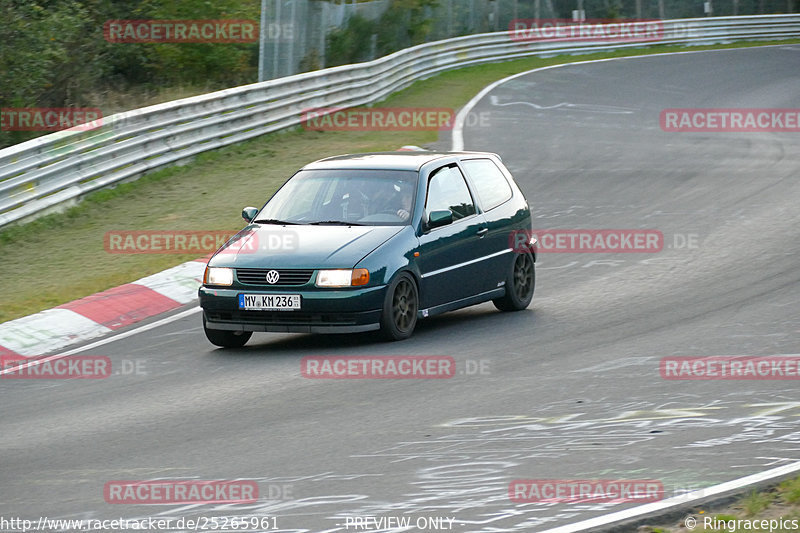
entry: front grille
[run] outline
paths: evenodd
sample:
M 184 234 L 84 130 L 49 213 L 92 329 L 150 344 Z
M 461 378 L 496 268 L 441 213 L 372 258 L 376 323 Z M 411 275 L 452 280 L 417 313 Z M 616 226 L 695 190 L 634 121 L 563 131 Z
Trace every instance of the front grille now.
M 252 285 L 267 286 L 298 286 L 307 284 L 310 280 L 314 271 L 313 269 L 280 269 L 258 268 L 241 268 L 236 270 L 237 279 L 240 283 Z M 279 274 L 279 279 L 277 283 L 271 284 L 266 281 L 267 273 L 272 270 L 276 270 Z

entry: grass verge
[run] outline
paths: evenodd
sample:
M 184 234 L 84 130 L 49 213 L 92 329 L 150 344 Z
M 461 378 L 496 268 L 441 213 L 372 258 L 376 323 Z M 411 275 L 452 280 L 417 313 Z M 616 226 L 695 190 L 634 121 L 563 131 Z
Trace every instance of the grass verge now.
M 656 526 L 641 526 L 638 533 L 679 533 L 746 532 L 750 531 L 780 533 L 797 532 L 800 528 L 800 476 L 783 482 L 775 487 L 761 491 L 754 491 L 744 496 L 734 503 L 725 507 L 707 510 L 699 509 L 680 519 L 677 523 L 663 524 Z M 687 519 L 694 519 L 695 528 L 687 527 Z
M 236 231 L 244 225 L 239 213 L 245 205 L 260 206 L 294 171 L 306 163 L 323 157 L 344 153 L 390 150 L 409 144 L 425 145 L 437 140 L 438 132 L 317 132 L 296 130 L 270 135 L 200 155 L 188 165 L 163 169 L 135 181 L 88 195 L 80 204 L 64 212 L 0 231 L 0 253 L 3 274 L 0 278 L 0 322 L 35 313 L 157 272 L 195 258 L 197 255 L 113 254 L 104 251 L 104 233 L 113 230 L 211 230 Z M 596 59 L 678 51 L 730 48 L 776 44 L 752 42 L 699 47 L 661 46 L 604 53 L 544 58 L 535 57 L 470 67 L 443 73 L 394 94 L 378 105 L 396 107 L 442 107 L 458 109 L 485 86 L 498 79 L 520 72 L 549 65 Z M 793 39 L 780 44 L 800 42 Z

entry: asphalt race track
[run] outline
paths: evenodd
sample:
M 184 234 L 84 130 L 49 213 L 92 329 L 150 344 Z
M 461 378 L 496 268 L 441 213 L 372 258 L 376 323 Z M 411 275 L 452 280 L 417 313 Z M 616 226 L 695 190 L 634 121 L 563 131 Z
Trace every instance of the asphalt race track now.
M 423 321 L 410 341 L 383 343 L 374 337 L 256 334 L 244 349 L 216 350 L 203 336 L 199 313 L 82 352 L 110 357 L 117 374 L 101 380 L 3 380 L 0 384 L 0 516 L 9 517 L 89 518 L 271 516 L 282 531 L 357 531 L 347 517 L 410 517 L 413 531 L 537 531 L 637 505 L 633 503 L 512 502 L 508 484 L 515 479 L 648 479 L 661 481 L 668 495 L 725 481 L 800 460 L 800 395 L 796 380 L 666 380 L 659 373 L 659 361 L 669 356 L 768 356 L 800 353 L 800 134 L 773 132 L 664 132 L 658 118 L 664 108 L 800 108 L 800 45 L 639 58 L 571 65 L 523 75 L 497 87 L 475 105 L 476 120 L 464 132 L 466 149 L 498 151 L 520 184 L 533 208 L 535 229 L 654 229 L 663 233 L 663 249 L 656 253 L 549 253 L 539 256 L 535 301 L 528 311 L 503 315 L 487 304 Z M 256 504 L 132 505 L 105 503 L 103 489 L 107 481 L 153 479 L 256 480 L 261 494 Z M 458 371 L 452 379 L 303 379 L 300 358 L 309 355 L 452 355 Z M 438 529 L 425 518 L 453 518 Z

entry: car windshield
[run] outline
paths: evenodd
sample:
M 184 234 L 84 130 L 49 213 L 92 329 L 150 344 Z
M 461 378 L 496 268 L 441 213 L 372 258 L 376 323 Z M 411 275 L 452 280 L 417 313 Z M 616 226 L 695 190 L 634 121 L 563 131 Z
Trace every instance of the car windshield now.
M 255 218 L 255 222 L 280 222 L 298 224 L 338 225 L 404 225 L 409 223 L 414 204 L 417 181 L 417 172 L 401 170 L 355 170 L 338 169 L 334 170 L 303 170 L 294 175 L 268 202 Z

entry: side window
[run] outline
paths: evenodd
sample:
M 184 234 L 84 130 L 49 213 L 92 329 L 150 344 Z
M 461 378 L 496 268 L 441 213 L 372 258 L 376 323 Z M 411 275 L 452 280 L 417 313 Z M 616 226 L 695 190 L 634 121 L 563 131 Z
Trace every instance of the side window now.
M 426 215 L 433 211 L 450 209 L 453 213 L 453 219 L 457 220 L 475 214 L 476 210 L 463 176 L 457 166 L 450 166 L 437 169 L 429 179 L 426 207 Z
M 486 159 L 474 159 L 461 162 L 475 187 L 477 195 L 480 200 L 483 210 L 487 211 L 496 207 L 503 203 L 512 197 L 512 191 L 504 175 L 492 160 Z

